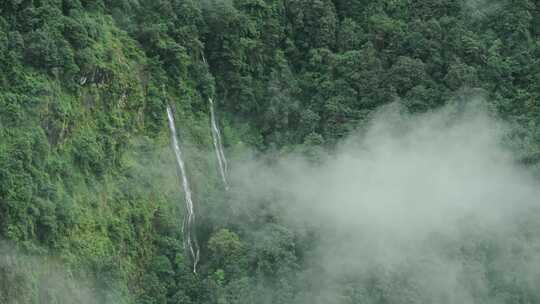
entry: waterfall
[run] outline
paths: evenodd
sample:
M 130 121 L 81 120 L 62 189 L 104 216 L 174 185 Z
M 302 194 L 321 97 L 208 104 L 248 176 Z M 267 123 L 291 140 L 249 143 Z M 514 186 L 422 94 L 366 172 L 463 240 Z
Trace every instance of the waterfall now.
M 176 156 L 176 160 L 182 183 L 183 188 L 185 193 L 186 211 L 184 218 L 183 227 L 182 231 L 184 235 L 184 248 L 191 256 L 193 263 L 193 272 L 196 273 L 196 268 L 199 261 L 199 248 L 193 228 L 195 224 L 195 216 L 191 190 L 187 176 L 184 162 L 182 158 L 182 153 L 178 141 L 174 118 L 171 108 L 167 105 L 167 113 L 171 135 L 172 147 Z
M 209 102 L 212 134 L 214 147 L 216 154 L 221 177 L 225 188 L 225 190 L 229 190 L 228 180 L 227 182 L 228 164 L 225 155 L 222 142 L 220 131 L 218 125 L 216 121 L 216 117 L 214 108 L 213 99 L 208 97 Z M 203 53 L 201 51 L 201 56 L 204 64 L 208 66 L 206 59 Z
M 211 121 L 211 125 L 213 141 L 214 146 L 217 157 L 219 167 L 221 176 L 225 189 L 229 191 L 229 187 L 227 179 L 228 166 L 223 147 L 220 132 L 217 124 L 214 110 L 214 106 L 212 98 L 209 98 L 209 102 Z

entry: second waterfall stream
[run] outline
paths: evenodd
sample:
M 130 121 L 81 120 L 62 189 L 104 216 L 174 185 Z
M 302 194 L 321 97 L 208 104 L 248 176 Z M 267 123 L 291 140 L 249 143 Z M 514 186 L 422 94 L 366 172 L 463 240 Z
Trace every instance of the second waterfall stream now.
M 199 260 L 200 251 L 194 229 L 195 223 L 195 216 L 191 190 L 187 176 L 186 170 L 178 140 L 175 123 L 174 116 L 170 106 L 167 106 L 167 113 L 171 135 L 172 147 L 176 156 L 176 160 L 182 183 L 183 188 L 185 193 L 186 213 L 184 217 L 183 227 L 184 241 L 184 247 L 188 252 L 191 257 L 193 264 L 193 272 L 196 273 Z
M 225 190 L 229 190 L 229 187 L 227 179 L 228 165 L 225 155 L 222 142 L 220 131 L 217 124 L 213 101 L 212 98 L 209 98 L 210 115 L 211 123 L 212 134 L 214 147 L 216 154 L 221 177 L 225 188 Z

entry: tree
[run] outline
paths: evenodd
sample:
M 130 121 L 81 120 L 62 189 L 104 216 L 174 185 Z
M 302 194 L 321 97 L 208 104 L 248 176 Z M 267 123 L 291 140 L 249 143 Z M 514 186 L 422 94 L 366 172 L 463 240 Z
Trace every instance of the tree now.
M 210 250 L 212 258 L 211 265 L 217 277 L 218 281 L 228 282 L 232 280 L 240 277 L 245 273 L 247 265 L 246 252 L 243 244 L 237 234 L 227 229 L 220 229 L 212 235 L 208 241 L 208 249 Z

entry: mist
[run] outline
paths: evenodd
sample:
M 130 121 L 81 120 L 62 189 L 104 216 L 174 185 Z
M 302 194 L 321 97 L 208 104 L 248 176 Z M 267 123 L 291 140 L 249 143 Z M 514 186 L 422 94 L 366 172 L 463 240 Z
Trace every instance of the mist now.
M 32 303 L 78 303 L 85 304 L 112 303 L 119 304 L 129 302 L 113 290 L 113 286 L 100 286 L 87 274 L 71 270 L 63 264 L 61 260 L 57 258 L 38 255 L 25 254 L 10 243 L 0 240 L 0 303 L 5 304 Z
M 297 300 L 303 303 L 340 303 L 340 296 L 354 291 L 365 290 L 356 298 L 366 300 L 383 299 L 391 303 L 472 303 L 508 301 L 503 294 L 497 294 L 497 286 L 520 288 L 530 295 L 529 302 L 538 298 L 536 288 L 540 283 L 540 258 L 537 254 L 540 241 L 530 230 L 538 213 L 540 192 L 537 181 L 514 159 L 512 151 L 502 145 L 509 128 L 493 117 L 482 103 L 473 102 L 464 107 L 450 106 L 440 110 L 418 115 L 408 114 L 399 104 L 393 104 L 378 111 L 367 126 L 343 141 L 335 151 L 321 157 L 317 163 L 298 155 L 279 156 L 277 161 L 244 160 L 233 165 L 233 181 L 239 187 L 237 202 L 250 202 L 270 197 L 279 197 L 280 216 L 297 231 L 316 231 L 317 244 L 306 252 L 306 271 L 299 278 L 307 292 Z

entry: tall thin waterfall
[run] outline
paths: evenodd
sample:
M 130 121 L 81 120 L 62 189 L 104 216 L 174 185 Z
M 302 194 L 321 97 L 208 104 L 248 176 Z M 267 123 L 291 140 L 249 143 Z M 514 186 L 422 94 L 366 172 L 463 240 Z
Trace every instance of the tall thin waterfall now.
M 228 165 L 225 155 L 223 147 L 219 128 L 218 127 L 214 110 L 214 106 L 212 98 L 209 98 L 209 102 L 211 121 L 211 126 L 214 146 L 216 153 L 219 167 L 222 180 L 224 184 L 225 189 L 229 191 L 229 187 L 227 179 Z
M 214 147 L 216 154 L 218 162 L 220 173 L 225 189 L 225 190 L 229 190 L 229 185 L 227 180 L 228 168 L 228 164 L 225 155 L 224 151 L 220 131 L 216 119 L 213 100 L 212 98 L 208 98 L 209 102 L 211 121 L 211 127 Z M 203 61 L 205 65 L 208 65 L 205 56 L 201 51 L 201 56 Z
M 172 147 L 175 153 L 178 170 L 180 173 L 183 188 L 185 192 L 186 209 L 186 213 L 184 217 L 183 228 L 182 230 L 184 235 L 184 247 L 191 256 L 193 263 L 193 272 L 196 273 L 197 265 L 199 261 L 199 248 L 194 230 L 195 220 L 195 216 L 191 190 L 187 176 L 184 162 L 182 158 L 182 153 L 178 141 L 173 112 L 169 106 L 167 106 L 167 113 L 171 135 Z

